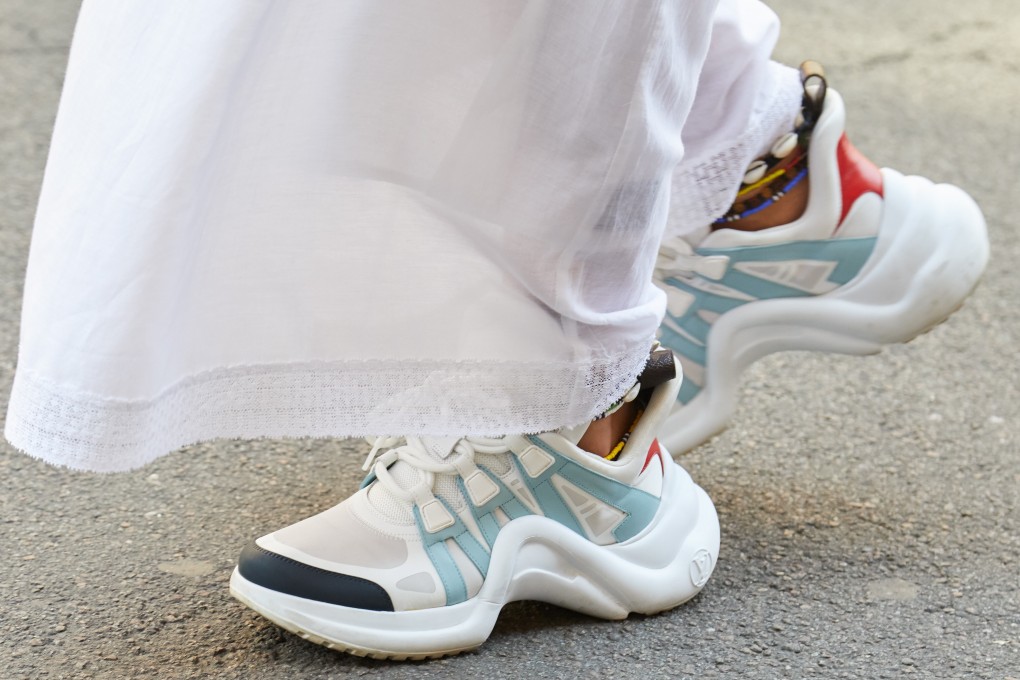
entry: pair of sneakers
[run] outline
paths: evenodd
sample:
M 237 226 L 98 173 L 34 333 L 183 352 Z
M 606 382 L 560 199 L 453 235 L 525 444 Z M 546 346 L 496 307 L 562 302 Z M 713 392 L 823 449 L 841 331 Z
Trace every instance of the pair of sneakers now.
M 807 155 L 810 178 L 807 211 L 791 223 L 754 232 L 720 228 L 695 240 L 675 239 L 664 244 L 655 272 L 669 302 L 659 341 L 674 351 L 685 378 L 647 370 L 635 391 L 645 408 L 621 453 L 610 461 L 577 448 L 580 432 L 570 430 L 499 438 L 377 440 L 369 461 L 370 474 L 358 492 L 330 510 L 256 540 L 244 550 L 229 583 L 233 595 L 254 610 L 304 638 L 343 651 L 380 658 L 429 658 L 476 648 L 489 636 L 502 605 L 520 599 L 542 600 L 610 620 L 671 609 L 696 595 L 709 579 L 718 557 L 719 527 L 713 503 L 666 451 L 682 453 L 721 431 L 733 411 L 739 374 L 752 362 L 771 352 L 799 349 L 869 355 L 887 344 L 907 341 L 946 319 L 975 287 L 988 259 L 988 243 L 983 217 L 972 199 L 959 189 L 875 167 L 846 141 L 843 101 L 822 83 L 806 93 L 806 103 L 815 109 Z

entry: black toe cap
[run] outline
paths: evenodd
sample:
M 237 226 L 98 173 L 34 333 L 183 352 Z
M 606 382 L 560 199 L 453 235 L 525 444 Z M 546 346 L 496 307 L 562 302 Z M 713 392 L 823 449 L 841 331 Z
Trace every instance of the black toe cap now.
M 379 585 L 363 578 L 333 572 L 309 565 L 264 549 L 253 542 L 244 548 L 239 559 L 238 568 L 240 575 L 254 584 L 289 595 L 347 607 L 378 611 L 393 611 L 392 601 L 387 592 Z

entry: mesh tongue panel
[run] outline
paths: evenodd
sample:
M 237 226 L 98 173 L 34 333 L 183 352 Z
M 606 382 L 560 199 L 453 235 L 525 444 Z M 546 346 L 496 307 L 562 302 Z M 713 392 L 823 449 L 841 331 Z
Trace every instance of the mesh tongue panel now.
M 399 499 L 379 484 L 373 484 L 369 489 L 366 497 L 369 504 L 382 516 L 394 524 L 403 525 L 409 525 L 414 523 L 414 519 L 411 502 Z
M 457 481 L 457 476 L 451 475 L 437 475 L 434 488 L 434 492 L 437 497 L 441 498 L 455 511 L 459 512 L 464 508 L 466 503 L 460 491 Z
M 399 462 L 391 466 L 388 470 L 391 475 L 401 488 L 408 489 L 412 487 L 422 479 L 423 473 L 407 463 Z
M 478 465 L 486 467 L 498 476 L 502 476 L 509 472 L 511 466 L 510 455 L 506 454 L 499 454 L 499 455 L 479 453 L 475 455 L 475 460 Z

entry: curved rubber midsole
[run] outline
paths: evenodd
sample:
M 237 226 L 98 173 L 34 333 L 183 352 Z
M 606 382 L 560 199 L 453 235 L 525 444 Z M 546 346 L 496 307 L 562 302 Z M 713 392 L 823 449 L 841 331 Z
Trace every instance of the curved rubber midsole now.
M 676 408 L 665 423 L 663 441 L 678 455 L 720 432 L 734 411 L 739 377 L 749 364 L 771 353 L 792 350 L 821 351 L 863 355 L 878 352 L 884 345 L 908 341 L 948 317 L 974 289 L 986 265 L 989 253 L 986 226 L 980 209 L 964 191 L 949 185 L 935 185 L 921 177 L 906 177 L 889 169 L 883 171 L 885 193 L 882 219 L 874 252 L 857 277 L 835 291 L 815 297 L 763 300 L 745 305 L 722 316 L 710 330 L 704 389 L 688 405 Z
M 293 632 L 304 632 L 342 648 L 383 655 L 428 655 L 450 653 L 478 647 L 489 635 L 502 606 L 515 600 L 529 599 L 549 602 L 606 619 L 624 618 L 629 612 L 654 613 L 675 607 L 699 593 L 713 570 L 719 551 L 719 524 L 713 503 L 679 466 L 668 464 L 659 514 L 642 533 L 627 542 L 611 546 L 597 546 L 548 518 L 533 516 L 517 519 L 502 529 L 492 552 L 490 569 L 480 592 L 474 598 L 456 605 L 408 612 L 378 612 L 343 607 L 283 594 L 251 583 L 235 569 L 230 582 L 231 593 L 253 609 Z

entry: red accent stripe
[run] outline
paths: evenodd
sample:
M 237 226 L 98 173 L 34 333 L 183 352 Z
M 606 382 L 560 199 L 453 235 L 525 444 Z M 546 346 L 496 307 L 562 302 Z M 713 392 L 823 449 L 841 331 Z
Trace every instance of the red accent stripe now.
M 883 196 L 883 185 L 882 176 L 879 168 L 856 149 L 844 134 L 840 139 L 837 149 L 837 160 L 841 181 L 842 206 L 839 222 L 841 224 L 858 198 L 862 195 L 870 192 Z
M 643 473 L 650 463 L 653 458 L 657 457 L 663 472 L 664 472 L 664 463 L 662 459 L 661 450 L 659 443 L 657 439 L 654 439 L 650 446 L 643 466 L 641 472 Z

